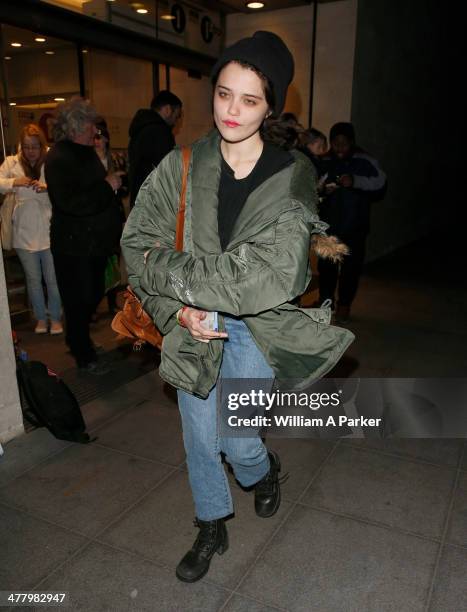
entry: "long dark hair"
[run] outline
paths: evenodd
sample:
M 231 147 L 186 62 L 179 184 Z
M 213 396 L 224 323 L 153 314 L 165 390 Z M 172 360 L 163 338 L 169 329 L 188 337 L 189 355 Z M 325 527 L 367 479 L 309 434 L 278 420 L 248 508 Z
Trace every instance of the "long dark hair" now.
M 265 98 L 271 113 L 264 121 L 260 129 L 261 138 L 265 141 L 288 150 L 296 147 L 298 143 L 301 128 L 300 124 L 294 125 L 287 118 L 279 117 L 274 113 L 275 103 L 275 98 L 272 85 L 268 78 L 259 70 L 250 63 L 240 60 L 231 60 L 245 68 L 252 70 L 260 79 L 263 85 Z M 225 66 L 224 64 L 220 69 L 212 78 L 212 84 L 215 88 L 220 72 Z
M 19 159 L 24 172 L 25 176 L 33 180 L 40 180 L 41 170 L 44 163 L 47 152 L 47 143 L 44 135 L 41 129 L 35 124 L 30 123 L 23 128 L 20 135 L 20 141 L 21 149 Z M 24 141 L 25 137 L 36 138 L 40 145 L 40 156 L 34 166 L 32 166 L 25 156 L 23 149 Z

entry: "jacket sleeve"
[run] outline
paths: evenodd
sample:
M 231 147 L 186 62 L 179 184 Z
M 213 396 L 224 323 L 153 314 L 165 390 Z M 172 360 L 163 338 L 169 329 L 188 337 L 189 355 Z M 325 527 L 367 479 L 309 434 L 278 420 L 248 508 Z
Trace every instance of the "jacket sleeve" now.
M 78 180 L 79 172 L 74 161 L 63 158 L 53 157 L 46 160 L 45 177 L 49 193 L 55 208 L 70 216 L 83 217 L 95 215 L 105 210 L 110 206 L 116 206 L 115 197 L 111 185 L 104 179 L 98 179 L 90 184 L 87 189 L 83 189 Z
M 209 255 L 197 258 L 188 253 L 180 252 L 161 246 L 152 249 L 148 255 L 141 279 L 141 286 L 148 295 L 162 295 L 199 308 L 223 312 L 237 316 L 252 315 L 276 307 L 297 297 L 305 291 L 307 282 L 308 258 L 310 243 L 310 226 L 302 218 L 299 208 L 292 208 L 275 220 L 273 229 L 274 243 L 264 242 L 258 236 L 258 242 L 244 243 L 233 250 L 217 255 Z
M 371 169 L 371 171 L 368 176 L 358 175 L 353 175 L 353 187 L 356 189 L 360 189 L 364 191 L 377 191 L 381 189 L 385 186 L 387 178 L 385 173 L 381 168 L 376 160 L 367 155 L 361 155 L 368 163 Z
M 179 151 L 174 151 L 161 162 L 157 169 L 153 170 L 142 185 L 134 206 L 126 222 L 121 241 L 122 254 L 127 267 L 129 283 L 142 302 L 144 309 L 150 314 L 159 330 L 166 335 L 176 324 L 175 313 L 184 305 L 176 297 L 147 294 L 141 286 L 140 281 L 145 268 L 144 254 L 154 246 L 156 242 L 167 247 L 173 245 L 175 241 L 175 226 L 179 200 L 179 187 L 181 180 L 181 167 L 178 162 L 180 155 Z
M 10 159 L 6 158 L 0 168 L 0 193 L 4 194 L 14 190 L 14 183 L 15 177 L 11 177 L 11 166 Z

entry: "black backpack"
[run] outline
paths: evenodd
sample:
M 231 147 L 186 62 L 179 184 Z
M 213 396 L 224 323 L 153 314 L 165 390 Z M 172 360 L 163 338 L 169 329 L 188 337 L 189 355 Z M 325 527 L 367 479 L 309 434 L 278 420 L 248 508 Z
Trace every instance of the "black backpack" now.
M 37 427 L 45 426 L 56 438 L 73 442 L 86 443 L 93 441 L 85 431 L 86 427 L 80 408 L 75 396 L 64 382 L 42 362 L 36 361 L 17 361 L 17 374 L 20 391 L 23 414 L 30 423 Z

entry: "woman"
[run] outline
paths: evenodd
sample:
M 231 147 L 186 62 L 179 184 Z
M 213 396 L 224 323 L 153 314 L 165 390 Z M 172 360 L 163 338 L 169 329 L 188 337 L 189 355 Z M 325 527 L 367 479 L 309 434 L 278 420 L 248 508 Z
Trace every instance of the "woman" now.
M 213 109 L 216 130 L 193 145 L 187 190 L 183 253 L 174 250 L 175 222 L 181 183 L 180 150 L 171 152 L 144 182 L 122 237 L 123 253 L 129 269 L 130 282 L 164 336 L 160 373 L 163 379 L 177 387 L 190 482 L 195 505 L 199 533 L 191 550 L 182 558 L 175 573 L 181 581 L 194 582 L 206 574 L 214 552 L 221 554 L 229 547 L 224 519 L 233 512 L 232 497 L 219 453 L 223 452 L 242 486 L 255 488 L 255 512 L 264 519 L 278 511 L 280 500 L 279 476 L 280 462 L 277 453 L 267 450 L 259 436 L 235 437 L 218 434 L 220 426 L 216 395 L 221 379 L 312 379 L 329 370 L 351 341 L 352 334 L 316 323 L 292 303 L 305 289 L 310 279 L 308 259 L 311 233 L 325 231 L 316 213 L 316 195 L 310 187 L 310 164 L 301 154 L 289 152 L 267 141 L 268 129 L 265 120 L 281 114 L 293 72 L 293 58 L 281 39 L 269 32 L 257 32 L 253 37 L 242 40 L 225 50 L 213 69 L 214 96 Z M 219 312 L 219 332 L 204 324 L 209 311 Z
M 311 128 L 303 132 L 300 136 L 300 150 L 311 159 L 318 172 L 322 156 L 327 152 L 327 137 L 321 132 L 315 128 Z
M 128 195 L 128 182 L 125 162 L 122 156 L 118 157 L 114 160 L 110 146 L 110 136 L 106 122 L 103 117 L 99 117 L 96 123 L 96 133 L 94 136 L 94 148 L 96 153 L 107 172 L 114 171 L 122 171 L 121 178 L 122 184 L 116 195 L 120 213 L 122 229 L 126 219 L 122 198 Z M 105 290 L 107 297 L 109 313 L 113 315 L 117 312 L 117 306 L 116 302 L 120 281 L 118 255 L 119 249 L 107 262 L 105 273 Z M 97 321 L 98 316 L 96 311 L 92 316 L 92 321 Z M 111 274 L 107 273 L 111 269 Z
M 95 375 L 105 374 L 109 369 L 98 361 L 95 348 L 89 334 L 90 318 L 104 294 L 104 271 L 108 256 L 115 252 L 121 232 L 121 222 L 116 193 L 122 184 L 119 173 L 107 172 L 94 151 L 94 143 L 96 112 L 88 102 L 80 98 L 75 98 L 57 107 L 54 131 L 55 144 L 47 155 L 45 173 L 52 205 L 51 246 L 66 318 L 66 340 L 79 368 L 83 371 Z
M 50 246 L 50 230 L 51 208 L 44 176 L 44 163 L 47 152 L 45 137 L 39 127 L 34 124 L 28 124 L 21 130 L 19 151 L 17 155 L 7 157 L 0 169 L 0 193 L 15 195 L 15 204 L 12 216 L 12 246 L 16 251 L 25 272 L 27 290 L 36 320 L 35 333 L 44 335 L 48 330 L 47 310 L 50 316 L 50 335 L 57 335 L 63 332 L 61 321 L 61 303 Z M 45 279 L 47 290 L 47 307 L 41 279 Z

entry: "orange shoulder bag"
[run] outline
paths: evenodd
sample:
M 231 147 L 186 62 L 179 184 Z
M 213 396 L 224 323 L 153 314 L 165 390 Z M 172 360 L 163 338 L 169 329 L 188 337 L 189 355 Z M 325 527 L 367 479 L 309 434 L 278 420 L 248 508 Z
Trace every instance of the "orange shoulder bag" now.
M 145 311 L 139 299 L 128 285 L 125 295 L 125 302 L 122 310 L 116 314 L 111 324 L 112 329 L 120 335 L 134 340 L 133 349 L 138 351 L 146 342 L 160 349 L 161 349 L 163 336 L 154 324 L 153 320 Z M 181 147 L 182 159 L 183 165 L 181 190 L 176 222 L 175 248 L 178 252 L 183 250 L 183 236 L 185 215 L 187 179 L 191 154 L 191 147 Z

